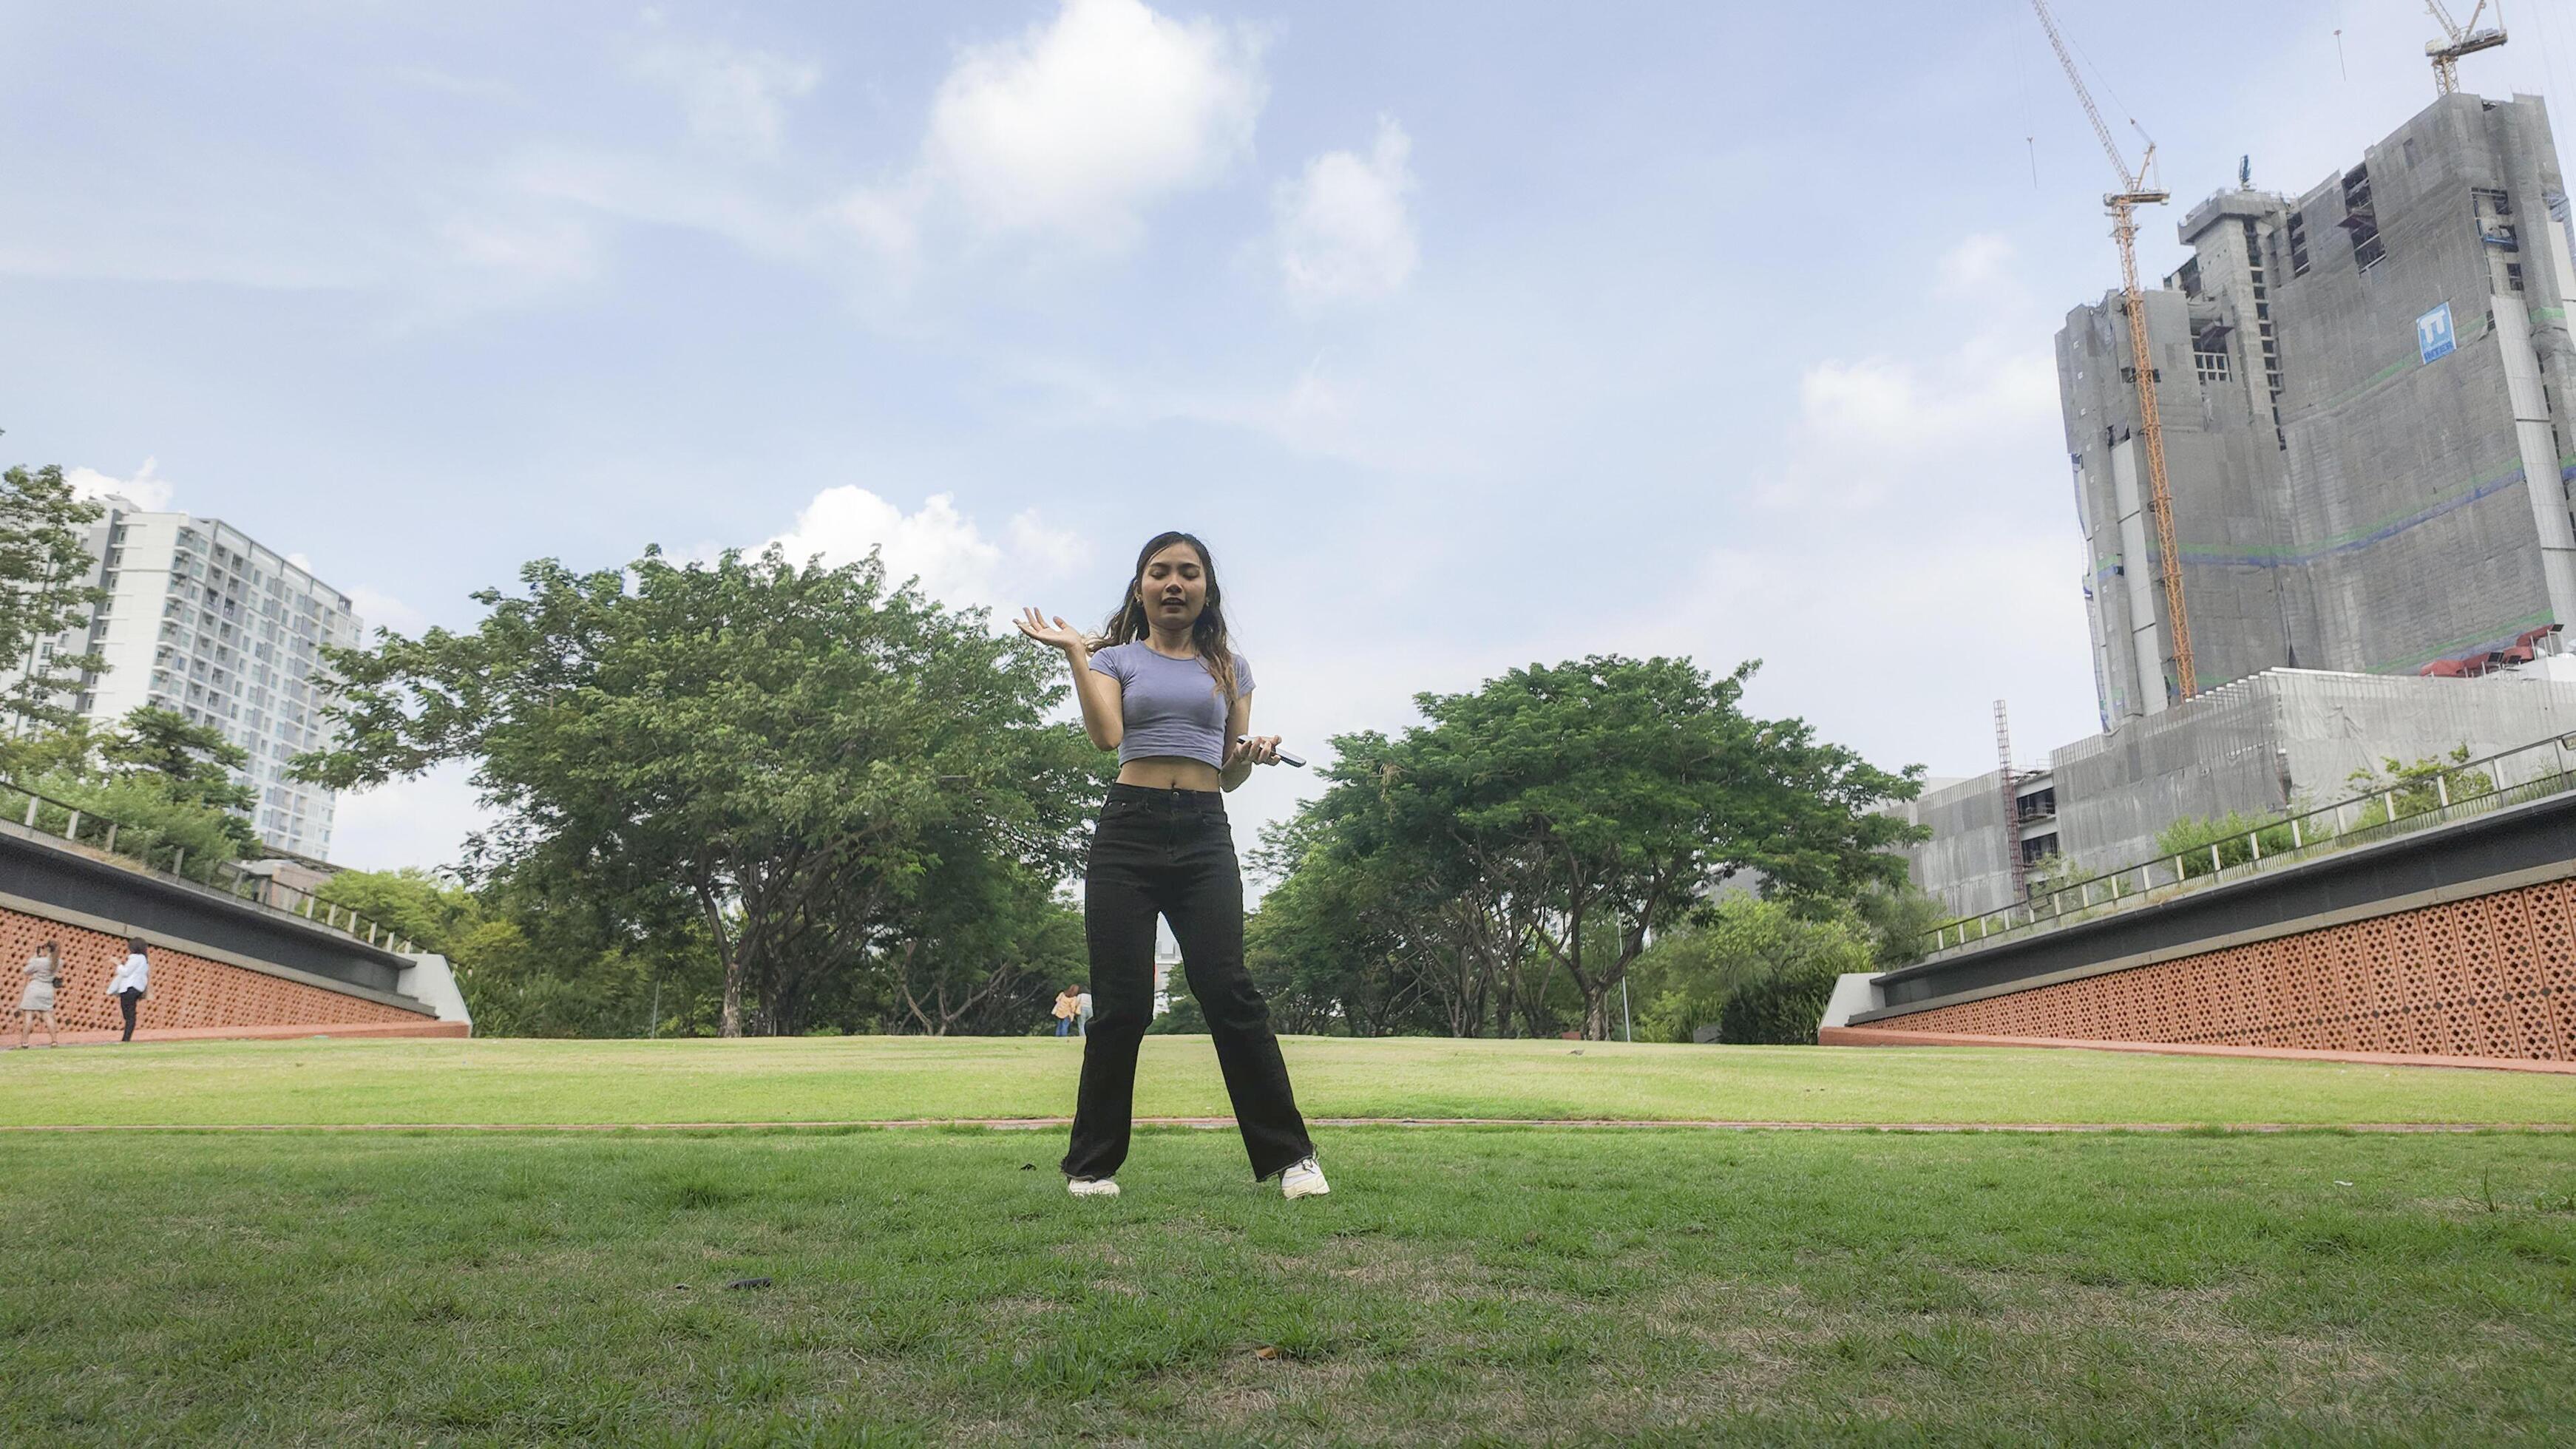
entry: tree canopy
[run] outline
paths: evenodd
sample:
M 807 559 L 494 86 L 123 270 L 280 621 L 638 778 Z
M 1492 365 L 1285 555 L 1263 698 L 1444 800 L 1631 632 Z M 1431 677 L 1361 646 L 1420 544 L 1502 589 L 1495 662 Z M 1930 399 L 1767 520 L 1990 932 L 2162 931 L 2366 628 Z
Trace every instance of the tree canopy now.
M 0 475 L 0 659 L 13 671 L 25 669 L 0 695 L 0 710 L 10 717 L 12 735 L 33 729 L 75 726 L 80 715 L 60 700 L 81 688 L 83 673 L 102 671 L 106 663 L 89 649 L 45 654 L 43 643 L 89 621 L 91 609 L 107 595 L 88 581 L 95 563 L 86 544 L 86 530 L 103 515 L 102 505 L 75 498 L 58 465 L 37 468 L 12 467 Z
M 1408 999 L 1434 1007 L 1451 1031 L 1557 1029 L 1559 993 L 1571 992 L 1577 1028 L 1594 1039 L 1612 1034 L 1614 991 L 1653 936 L 1688 919 L 1720 885 L 1742 875 L 1788 908 L 1826 910 L 1863 892 L 1902 883 L 1905 863 L 1890 849 L 1920 832 L 1876 807 L 1919 793 L 1921 768 L 1883 772 L 1795 719 L 1766 721 L 1745 714 L 1740 696 L 1757 663 L 1713 677 L 1687 659 L 1600 657 L 1513 670 L 1471 692 L 1416 697 L 1426 722 L 1394 737 L 1369 732 L 1337 738 L 1327 791 L 1270 840 L 1263 858 L 1283 876 L 1254 932 L 1270 973 L 1336 993 L 1343 1018 L 1361 1024 Z
M 652 549 L 626 569 L 579 573 L 546 559 L 524 567 L 521 594 L 477 593 L 488 614 L 474 631 L 382 636 L 375 648 L 331 651 L 345 688 L 333 709 L 344 743 L 296 762 L 301 775 L 341 789 L 416 774 L 446 760 L 471 761 L 474 784 L 503 820 L 469 850 L 469 878 L 575 898 L 639 937 L 695 930 L 722 976 L 721 1033 L 740 1035 L 753 1005 L 770 1031 L 794 1031 L 842 979 L 955 939 L 930 922 L 943 884 L 970 877 L 1007 898 L 1013 871 L 1049 883 L 1070 871 L 1101 762 L 1073 728 L 1044 719 L 1064 692 L 1052 653 L 990 631 L 982 611 L 953 611 L 887 582 L 877 557 L 837 568 L 792 563 L 776 551 L 678 564 Z

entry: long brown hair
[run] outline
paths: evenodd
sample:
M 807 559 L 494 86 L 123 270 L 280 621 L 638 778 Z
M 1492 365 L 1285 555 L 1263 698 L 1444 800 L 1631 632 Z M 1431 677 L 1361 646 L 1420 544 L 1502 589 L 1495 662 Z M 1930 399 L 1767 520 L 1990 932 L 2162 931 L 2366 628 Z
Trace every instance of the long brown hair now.
M 1206 586 L 1204 605 L 1192 628 L 1192 640 L 1202 663 L 1214 679 L 1223 699 L 1231 703 L 1237 694 L 1235 662 L 1221 605 L 1222 593 L 1209 549 L 1199 538 L 1186 532 L 1168 531 L 1152 537 L 1140 551 L 1126 596 L 1088 647 L 1097 649 L 1149 638 L 1151 631 L 1140 590 L 1145 570 L 1156 554 L 1176 543 L 1186 543 L 1199 557 Z

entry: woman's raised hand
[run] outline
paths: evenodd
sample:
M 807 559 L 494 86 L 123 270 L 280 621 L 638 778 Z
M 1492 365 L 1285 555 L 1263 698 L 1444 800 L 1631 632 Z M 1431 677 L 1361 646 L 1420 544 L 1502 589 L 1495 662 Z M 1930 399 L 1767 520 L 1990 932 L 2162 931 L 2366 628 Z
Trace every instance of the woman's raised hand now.
M 1050 620 L 1034 607 L 1029 607 L 1014 621 L 1024 636 L 1071 654 L 1085 643 L 1084 635 L 1060 617 Z

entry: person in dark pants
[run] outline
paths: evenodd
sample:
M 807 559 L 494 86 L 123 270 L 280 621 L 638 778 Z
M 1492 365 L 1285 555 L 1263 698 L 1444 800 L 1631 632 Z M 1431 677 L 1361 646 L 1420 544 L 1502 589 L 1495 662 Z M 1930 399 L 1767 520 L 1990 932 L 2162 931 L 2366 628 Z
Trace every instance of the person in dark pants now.
M 129 940 L 129 954 L 110 980 L 107 994 L 119 1001 L 123 1022 L 122 1042 L 131 1042 L 136 1024 L 137 1004 L 148 992 L 149 963 L 144 940 L 135 936 Z
M 1113 1196 L 1131 1141 L 1135 1062 L 1153 1011 L 1153 956 L 1158 914 L 1172 925 L 1192 992 L 1203 1009 L 1256 1181 L 1277 1176 L 1290 1199 L 1329 1192 L 1294 1096 L 1267 1006 L 1243 965 L 1242 880 L 1222 799 L 1258 766 L 1278 762 L 1278 738 L 1248 734 L 1253 680 L 1248 662 L 1230 647 L 1212 557 L 1196 537 L 1175 532 L 1158 535 L 1143 547 L 1127 597 L 1096 638 L 1031 608 L 1017 622 L 1025 635 L 1063 651 L 1072 667 L 1087 733 L 1097 747 L 1118 752 L 1121 767 L 1102 807 L 1085 875 L 1085 925 L 1096 1011 L 1089 1025 L 1069 1149 L 1060 1166 L 1075 1196 Z

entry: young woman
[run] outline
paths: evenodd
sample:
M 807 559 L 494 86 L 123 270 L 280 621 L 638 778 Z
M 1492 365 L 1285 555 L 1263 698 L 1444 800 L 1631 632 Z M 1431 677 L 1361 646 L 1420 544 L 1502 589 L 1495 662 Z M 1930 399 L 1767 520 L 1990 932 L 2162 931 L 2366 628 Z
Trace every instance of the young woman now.
M 50 940 L 43 943 L 24 965 L 25 982 L 19 1007 L 21 1018 L 21 1048 L 27 1047 L 34 1018 L 41 1014 L 48 1034 L 48 1046 L 59 1046 L 54 1015 L 56 993 L 60 975 L 60 954 L 57 944 Z
M 1259 765 L 1276 763 L 1278 738 L 1249 735 L 1253 677 L 1246 659 L 1231 651 L 1210 553 L 1193 535 L 1169 531 L 1145 544 L 1125 599 L 1096 638 L 1029 608 L 1018 625 L 1026 635 L 1063 651 L 1072 668 L 1087 733 L 1097 747 L 1118 752 L 1121 767 L 1102 808 L 1085 876 L 1086 935 L 1097 1010 L 1086 1042 L 1070 1148 L 1061 1165 L 1075 1196 L 1112 1196 L 1130 1144 L 1135 1061 L 1153 1009 L 1152 962 L 1158 914 L 1171 923 L 1193 994 L 1203 1008 L 1256 1180 L 1278 1176 L 1291 1199 L 1327 1193 L 1262 996 L 1243 967 L 1242 882 L 1221 798 Z
M 1056 1022 L 1055 1035 L 1060 1039 L 1072 1034 L 1074 1021 L 1079 1009 L 1079 986 L 1069 984 L 1056 998 L 1052 1008 L 1052 1014 Z
M 148 993 L 149 963 L 144 940 L 138 936 L 129 940 L 129 954 L 110 980 L 106 993 L 119 1001 L 123 1024 L 121 1041 L 130 1043 L 136 1026 L 137 1003 Z

